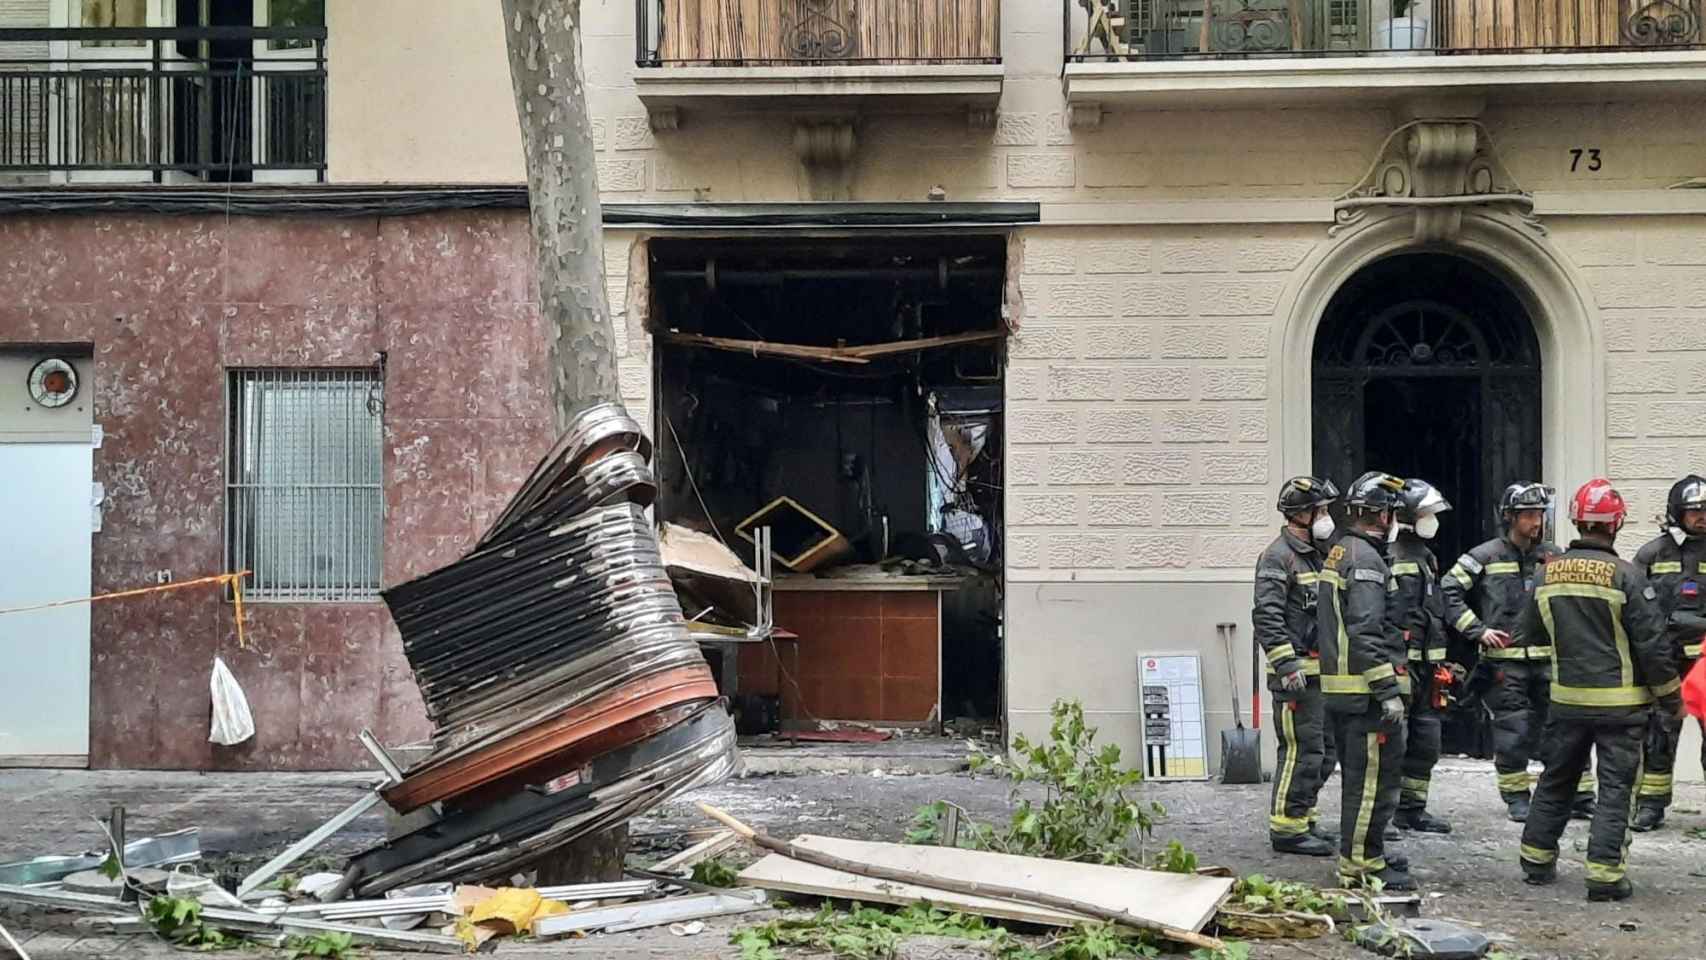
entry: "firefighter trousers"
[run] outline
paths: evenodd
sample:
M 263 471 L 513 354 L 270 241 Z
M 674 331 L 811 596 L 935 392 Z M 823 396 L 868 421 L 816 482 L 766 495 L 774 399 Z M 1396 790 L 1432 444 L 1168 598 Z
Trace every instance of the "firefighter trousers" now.
M 1630 823 L 1637 797 L 1636 786 L 1641 777 L 1647 726 L 1620 721 L 1569 720 L 1552 722 L 1546 732 L 1549 748 L 1548 763 L 1538 782 L 1531 811 L 1521 836 L 1520 859 L 1528 872 L 1551 872 L 1558 858 L 1559 841 L 1576 800 L 1576 787 L 1594 752 L 1599 757 L 1598 802 L 1588 835 L 1586 873 L 1589 885 L 1613 884 L 1624 877 L 1631 834 Z
M 1304 690 L 1295 693 L 1275 694 L 1273 714 L 1277 745 L 1277 756 L 1271 796 L 1269 822 L 1271 839 L 1293 837 L 1307 832 L 1317 820 L 1316 804 L 1319 791 L 1334 767 L 1332 732 L 1326 718 L 1323 697 L 1317 677 L 1310 677 Z
M 1653 807 L 1661 812 L 1668 808 L 1672 799 L 1673 781 L 1681 735 L 1681 728 L 1672 726 L 1655 716 L 1649 725 L 1645 746 L 1646 767 L 1638 789 L 1640 807 Z M 1701 723 L 1703 738 L 1701 753 L 1702 768 L 1706 770 L 1706 723 Z M 1685 671 L 1693 666 L 1690 662 L 1685 667 Z
M 1507 804 L 1517 799 L 1527 799 L 1530 793 L 1529 761 L 1535 758 L 1547 763 L 1546 753 L 1550 743 L 1540 739 L 1549 715 L 1551 671 L 1548 661 L 1493 660 L 1494 685 L 1486 700 L 1492 713 L 1494 761 L 1500 795 Z M 1578 801 L 1593 797 L 1595 786 L 1591 765 L 1582 774 L 1577 793 Z
M 1416 812 L 1425 809 L 1431 784 L 1431 774 L 1440 757 L 1442 733 L 1442 717 L 1434 707 L 1430 693 L 1424 693 L 1414 698 L 1407 721 L 1406 747 L 1403 761 L 1398 809 Z
M 1339 871 L 1341 883 L 1357 886 L 1361 879 L 1386 869 L 1384 835 L 1397 807 L 1402 764 L 1405 755 L 1406 727 L 1387 732 L 1381 729 L 1381 707 L 1371 699 L 1367 711 L 1353 714 L 1333 714 L 1342 790 Z

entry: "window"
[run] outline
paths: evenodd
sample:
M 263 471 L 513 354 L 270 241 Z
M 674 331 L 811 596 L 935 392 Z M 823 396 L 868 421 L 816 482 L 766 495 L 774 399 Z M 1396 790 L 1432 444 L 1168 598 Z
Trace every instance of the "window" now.
M 139 28 L 147 26 L 145 0 L 81 0 L 81 11 L 80 26 L 87 28 Z M 142 46 L 143 40 L 102 40 L 98 41 L 83 41 L 81 45 L 90 47 L 103 46 Z
M 231 370 L 227 386 L 228 425 L 226 531 L 228 570 L 251 570 L 244 591 L 246 598 L 309 601 L 361 600 L 376 597 L 380 584 L 382 548 L 382 369 Z
M 268 0 L 267 15 L 267 25 L 281 27 L 325 27 L 325 0 Z M 312 49 L 314 41 L 302 40 L 275 40 L 268 40 L 268 49 Z

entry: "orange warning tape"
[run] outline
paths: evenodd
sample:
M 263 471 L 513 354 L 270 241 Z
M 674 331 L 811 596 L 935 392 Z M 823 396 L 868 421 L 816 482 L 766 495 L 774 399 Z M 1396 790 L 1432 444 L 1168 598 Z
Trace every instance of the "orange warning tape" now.
M 211 584 L 230 584 L 232 588 L 238 645 L 240 649 L 246 649 L 241 588 L 241 580 L 251 572 L 244 570 L 239 572 L 208 576 L 191 580 L 90 596 L 82 598 L 55 601 L 12 608 L 0 608 L 0 615 L 54 608 L 78 604 L 125 598 Z

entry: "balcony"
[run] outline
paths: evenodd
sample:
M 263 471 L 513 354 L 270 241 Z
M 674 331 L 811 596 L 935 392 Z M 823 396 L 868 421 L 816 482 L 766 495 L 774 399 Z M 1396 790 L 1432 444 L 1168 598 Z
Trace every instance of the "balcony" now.
M 1704 0 L 1063 0 L 1067 95 L 1075 105 L 1119 103 L 1131 106 L 1249 106 L 1254 97 L 1264 106 L 1351 101 L 1375 101 L 1443 94 L 1486 95 L 1543 88 L 1556 95 L 1684 97 L 1706 93 L 1706 34 L 1702 22 Z
M 0 29 L 0 179 L 16 182 L 269 182 L 324 181 L 326 169 L 326 72 L 324 27 L 205 27 L 197 28 L 46 28 Z
M 640 97 L 654 113 L 685 107 L 846 107 L 890 103 L 956 105 L 993 110 L 1001 91 L 999 0 L 637 0 L 636 81 Z

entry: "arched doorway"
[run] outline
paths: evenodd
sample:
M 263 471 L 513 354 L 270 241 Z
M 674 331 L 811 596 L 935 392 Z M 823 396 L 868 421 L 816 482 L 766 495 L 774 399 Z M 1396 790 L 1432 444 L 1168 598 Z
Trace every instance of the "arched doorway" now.
M 1438 485 L 1457 508 L 1445 517 L 1434 547 L 1443 565 L 1449 565 L 1463 550 L 1497 533 L 1493 511 L 1499 491 L 1510 481 L 1542 477 L 1542 379 L 1540 343 L 1524 303 L 1501 278 L 1468 258 L 1436 251 L 1389 255 L 1359 269 L 1333 294 L 1323 314 L 1313 345 L 1311 409 L 1314 471 L 1343 485 L 1368 468 L 1420 477 Z

